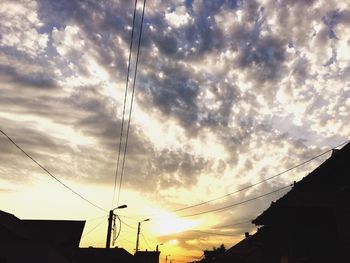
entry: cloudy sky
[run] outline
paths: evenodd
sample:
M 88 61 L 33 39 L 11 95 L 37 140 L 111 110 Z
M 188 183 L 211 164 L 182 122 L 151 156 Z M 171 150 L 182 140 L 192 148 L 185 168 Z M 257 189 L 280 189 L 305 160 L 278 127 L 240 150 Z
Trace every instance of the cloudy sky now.
M 81 1 L 60 0 L 16 1 L 0 0 L 0 129 L 53 174 L 83 196 L 106 210 L 125 203 L 129 208 L 118 211 L 123 222 L 121 234 L 116 244 L 134 252 L 137 222 L 147 218 L 152 220 L 142 223 L 141 249 L 155 249 L 156 244 L 163 243 L 161 258 L 170 253 L 175 260 L 181 262 L 201 256 L 201 250 L 224 244 L 228 247 L 242 239 L 245 231 L 254 231 L 255 227 L 246 222 L 254 218 L 289 189 L 216 213 L 188 216 L 237 203 L 267 193 L 301 179 L 327 158 L 329 154 L 267 182 L 215 201 L 176 212 L 172 211 L 220 197 L 272 176 L 346 141 L 349 137 L 350 85 L 350 7 L 349 1 L 267 0 L 226 1 L 174 0 L 170 1 L 148 0 L 146 5 L 136 83 L 133 78 L 142 10 L 142 1 L 138 1 L 131 63 L 124 129 L 127 125 L 133 82 L 135 90 L 124 173 L 120 191 L 118 174 L 115 197 L 113 197 L 133 16 L 134 1 L 125 0 Z M 0 209 L 24 218 L 87 220 L 81 246 L 104 246 L 107 213 L 85 202 L 51 178 L 0 134 Z

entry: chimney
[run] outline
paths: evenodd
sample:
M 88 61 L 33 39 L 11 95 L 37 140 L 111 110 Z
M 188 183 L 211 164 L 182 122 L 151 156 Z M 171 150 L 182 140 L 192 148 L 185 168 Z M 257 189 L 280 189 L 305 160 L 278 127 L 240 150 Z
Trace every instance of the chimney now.
M 249 232 L 245 232 L 245 238 L 251 237 L 250 236 Z

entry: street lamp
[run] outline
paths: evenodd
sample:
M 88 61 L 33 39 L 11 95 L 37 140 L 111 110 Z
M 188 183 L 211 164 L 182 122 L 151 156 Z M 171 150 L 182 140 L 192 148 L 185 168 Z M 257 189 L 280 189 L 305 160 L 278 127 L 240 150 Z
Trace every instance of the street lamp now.
M 135 249 L 136 253 L 139 249 L 139 238 L 140 230 L 140 226 L 142 222 L 150 221 L 150 219 L 145 219 L 145 220 L 138 222 L 138 228 L 137 237 L 136 246 L 136 251 Z
M 115 211 L 113 210 L 127 208 L 127 205 L 122 205 L 120 206 L 119 206 L 109 211 L 108 226 L 107 231 L 106 248 L 110 248 L 111 233 L 112 229 L 112 222 L 115 215 L 113 212 Z
M 159 250 L 159 246 L 164 245 L 164 243 L 160 243 L 162 244 L 157 244 L 156 247 L 156 252 L 160 251 Z
M 169 254 L 167 255 L 166 256 L 166 263 L 167 263 L 168 259 L 168 257 L 171 255 Z

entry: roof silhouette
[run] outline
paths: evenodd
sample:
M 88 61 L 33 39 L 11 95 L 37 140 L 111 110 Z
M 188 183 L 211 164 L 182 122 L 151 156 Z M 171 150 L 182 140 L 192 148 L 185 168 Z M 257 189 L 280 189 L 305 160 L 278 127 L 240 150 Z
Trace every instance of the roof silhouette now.
M 96 263 L 94 262 L 103 263 L 108 263 L 113 262 L 126 263 L 133 262 L 133 256 L 127 251 L 125 249 L 116 247 L 117 248 L 96 248 L 91 247 L 87 248 L 79 248 L 77 256 L 78 262 L 91 263 Z
M 277 215 L 292 207 L 332 207 L 335 205 L 337 196 L 338 196 L 344 192 L 349 192 L 350 179 L 349 170 L 348 171 L 350 160 L 350 142 L 341 149 L 333 151 L 332 155 L 318 167 L 300 181 L 294 184 L 293 188 L 285 195 L 275 202 L 272 202 L 269 208 L 251 222 L 257 225 L 266 225 L 272 219 L 277 220 L 278 216 Z
M 49 243 L 65 247 L 78 247 L 85 223 L 85 221 L 57 220 L 22 220 L 11 214 L 0 210 L 0 225 L 5 229 L 10 232 L 14 235 L 19 239 L 29 241 L 40 241 Z

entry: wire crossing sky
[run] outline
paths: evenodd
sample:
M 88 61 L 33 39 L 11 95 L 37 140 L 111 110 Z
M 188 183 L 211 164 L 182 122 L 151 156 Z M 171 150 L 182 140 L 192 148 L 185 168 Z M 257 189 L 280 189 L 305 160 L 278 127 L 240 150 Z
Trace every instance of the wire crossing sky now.
M 137 4 L 137 0 L 135 0 L 133 15 L 132 25 L 130 41 L 129 54 L 127 69 L 125 85 L 124 99 L 123 104 L 123 111 L 122 116 L 120 133 L 118 149 L 117 162 L 115 176 L 114 186 L 113 190 L 112 207 L 113 209 L 114 204 L 116 187 L 117 183 L 118 176 L 121 151 L 121 149 L 123 138 L 124 125 L 125 117 L 125 112 L 126 102 L 128 91 L 130 75 L 130 66 L 132 55 L 133 39 L 134 34 L 135 18 Z M 120 188 L 119 186 L 118 195 L 118 200 L 119 198 Z M 120 186 L 122 181 L 120 178 Z M 125 155 L 124 153 L 123 158 Z
M 16 147 L 26 156 L 37 165 L 46 173 L 60 184 L 84 201 L 88 203 L 96 208 L 101 210 L 105 212 L 107 212 L 107 210 L 103 208 L 92 202 L 88 199 L 77 192 L 69 186 L 63 182 L 49 171 L 44 167 L 36 160 L 30 155 L 25 151 L 3 131 L 0 128 L 0 132 Z

